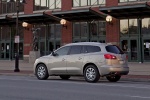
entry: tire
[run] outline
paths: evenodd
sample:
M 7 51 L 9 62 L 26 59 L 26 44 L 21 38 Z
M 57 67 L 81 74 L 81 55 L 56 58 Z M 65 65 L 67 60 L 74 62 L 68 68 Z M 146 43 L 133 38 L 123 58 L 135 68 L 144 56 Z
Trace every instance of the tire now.
M 36 69 L 36 73 L 35 71 L 36 77 L 40 80 L 46 80 L 49 76 L 47 68 L 44 64 L 39 64 Z
M 67 75 L 60 75 L 60 78 L 64 80 L 68 80 L 71 76 Z
M 89 82 L 93 83 L 98 81 L 100 77 L 99 71 L 98 70 L 96 66 L 94 65 L 89 65 L 85 68 L 84 73 L 84 77 L 87 82 Z
M 106 76 L 107 80 L 111 82 L 116 82 L 120 80 L 121 76 L 119 75 L 109 75 L 111 76 Z

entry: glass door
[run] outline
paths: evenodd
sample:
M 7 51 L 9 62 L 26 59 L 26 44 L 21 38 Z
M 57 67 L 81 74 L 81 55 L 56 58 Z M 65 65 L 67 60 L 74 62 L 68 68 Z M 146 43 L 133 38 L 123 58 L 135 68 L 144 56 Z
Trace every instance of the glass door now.
M 7 43 L 3 42 L 1 44 L 1 59 L 10 59 L 11 55 L 10 53 L 11 49 L 10 47 L 10 43 L 6 42 Z
M 143 39 L 143 45 L 142 43 L 143 47 L 143 55 L 144 61 L 150 61 L 150 39 Z
M 121 42 L 121 48 L 128 56 L 128 61 L 138 61 L 138 43 L 137 39 L 122 39 Z
M 130 45 L 129 43 L 130 47 L 129 45 L 130 49 L 130 52 L 129 53 L 131 62 L 132 61 L 138 61 L 138 41 L 135 39 L 131 40 L 129 40 Z

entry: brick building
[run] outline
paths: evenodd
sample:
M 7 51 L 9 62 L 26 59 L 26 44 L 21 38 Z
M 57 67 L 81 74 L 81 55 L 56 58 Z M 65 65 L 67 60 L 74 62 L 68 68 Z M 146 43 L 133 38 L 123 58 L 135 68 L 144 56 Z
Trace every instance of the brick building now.
M 0 58 L 1 60 L 6 59 L 6 60 L 10 59 L 14 59 L 15 52 L 19 49 L 19 55 L 20 59 L 28 59 L 30 50 L 32 52 L 33 36 L 33 29 L 40 28 L 37 32 L 38 36 L 38 41 L 37 48 L 40 52 L 41 56 L 49 54 L 52 51 L 62 45 L 73 42 L 82 42 L 86 41 L 95 42 L 106 42 L 106 43 L 110 42 L 116 44 L 122 48 L 128 55 L 129 61 L 142 62 L 150 62 L 150 3 L 149 5 L 150 0 L 25 0 L 26 2 L 24 5 L 22 2 L 23 0 L 19 0 L 19 14 L 18 18 L 19 22 L 18 34 L 20 38 L 19 39 L 19 48 L 16 48 L 15 38 L 16 34 L 16 0 L 0 0 L 0 44 L 0 51 L 1 55 Z M 22 25 L 23 21 L 29 23 L 29 26 L 27 28 L 23 28 Z M 107 22 L 105 18 L 109 15 L 113 17 L 111 22 Z M 68 22 L 64 25 L 61 25 L 60 22 L 61 19 L 64 19 Z

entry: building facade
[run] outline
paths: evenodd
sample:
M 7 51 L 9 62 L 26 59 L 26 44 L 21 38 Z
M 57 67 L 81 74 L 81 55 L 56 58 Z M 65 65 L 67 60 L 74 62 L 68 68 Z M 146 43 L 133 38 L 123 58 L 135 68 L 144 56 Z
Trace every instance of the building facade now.
M 112 43 L 117 45 L 121 47 L 128 56 L 128 60 L 132 62 L 150 62 L 150 4 L 150 0 L 25 0 L 26 2 L 24 5 L 22 2 L 23 0 L 19 0 L 19 14 L 18 18 L 19 22 L 18 32 L 19 36 L 19 48 L 16 47 L 17 43 L 15 43 L 16 29 L 16 18 L 17 20 L 16 11 L 16 0 L 0 0 L 0 55 L 1 53 L 0 60 L 10 60 L 15 58 L 15 52 L 19 49 L 19 57 L 24 60 L 29 58 L 29 52 L 32 51 L 33 39 L 33 29 L 40 28 L 37 32 L 38 37 L 38 41 L 37 48 L 40 52 L 41 56 L 49 54 L 52 51 L 65 44 L 73 42 L 86 42 L 84 41 L 93 42 Z M 113 17 L 112 22 L 107 22 L 105 18 L 109 15 Z M 27 28 L 23 28 L 22 25 L 23 21 L 29 23 L 29 26 Z M 64 19 L 68 22 L 64 25 L 60 24 L 61 19 Z

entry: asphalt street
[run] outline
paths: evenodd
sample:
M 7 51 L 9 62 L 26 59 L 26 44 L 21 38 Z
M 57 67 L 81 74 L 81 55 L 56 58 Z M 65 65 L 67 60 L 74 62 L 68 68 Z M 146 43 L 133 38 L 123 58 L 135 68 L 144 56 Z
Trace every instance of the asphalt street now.
M 150 83 L 148 82 L 136 82 L 124 81 L 120 81 L 116 83 L 112 83 L 105 80 L 100 81 L 97 83 L 87 83 L 86 81 L 77 79 L 66 80 L 62 80 L 58 78 L 51 78 L 47 80 L 38 80 L 34 77 L 20 76 L 14 76 L 0 75 L 0 100 L 150 100 Z

